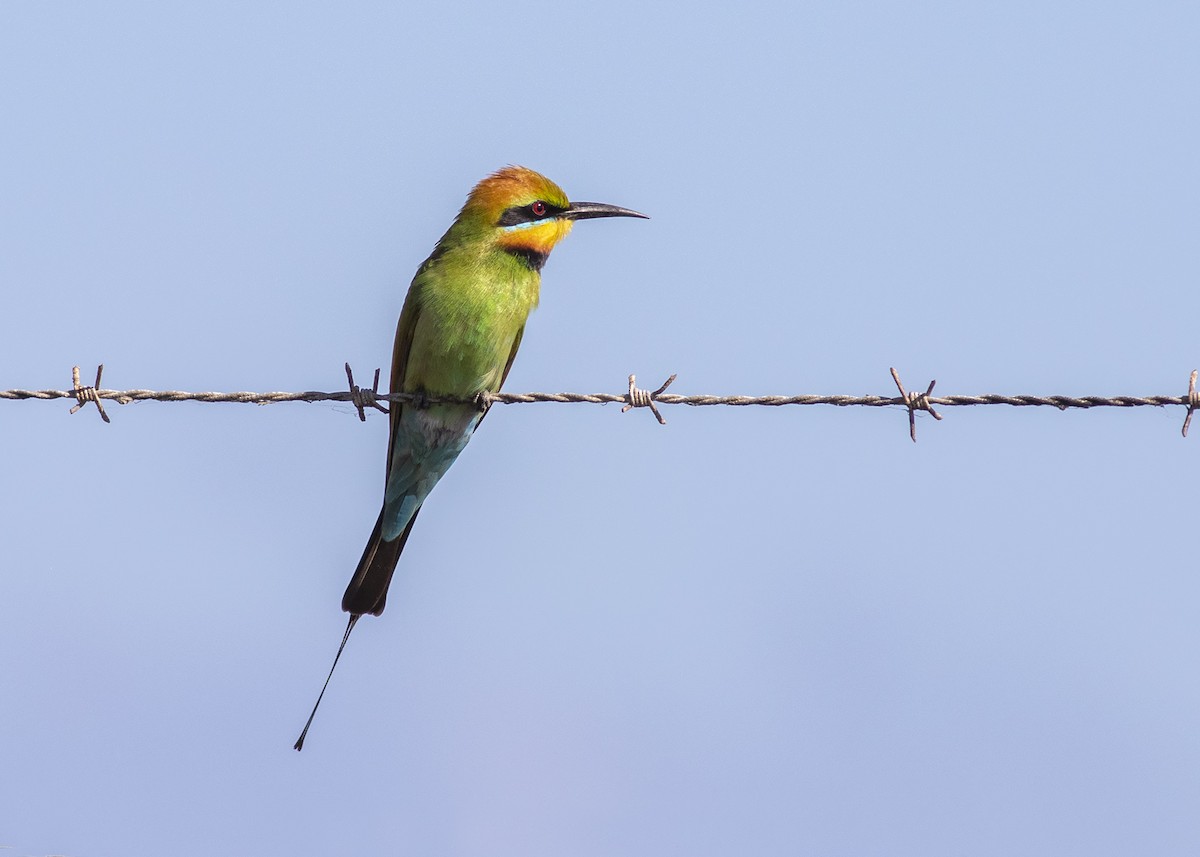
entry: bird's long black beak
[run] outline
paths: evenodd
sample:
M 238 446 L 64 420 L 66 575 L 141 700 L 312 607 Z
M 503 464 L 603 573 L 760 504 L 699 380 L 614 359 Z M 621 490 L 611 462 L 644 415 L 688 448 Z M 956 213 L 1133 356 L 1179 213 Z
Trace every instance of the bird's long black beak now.
M 559 218 L 571 220 L 577 220 L 610 217 L 629 217 L 649 219 L 647 215 L 632 210 L 609 204 L 590 202 L 572 202 L 567 209 L 559 214 Z

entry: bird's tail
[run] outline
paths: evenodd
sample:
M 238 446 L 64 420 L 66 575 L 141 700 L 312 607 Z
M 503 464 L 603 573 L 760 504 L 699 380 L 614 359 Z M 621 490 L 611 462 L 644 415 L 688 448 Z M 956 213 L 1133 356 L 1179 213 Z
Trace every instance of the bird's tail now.
M 379 615 L 384 609 L 387 591 L 400 554 L 403 549 L 417 515 L 413 514 L 403 532 L 393 541 L 385 541 L 382 537 L 383 514 L 382 510 L 362 557 L 343 598 L 342 609 L 351 614 L 340 645 L 326 680 L 309 717 L 294 747 L 297 751 L 301 750 L 333 673 L 357 621 L 364 614 Z
M 386 541 L 382 538 L 383 512 L 379 516 L 356 570 L 343 596 L 342 610 L 355 615 L 367 614 L 380 615 L 384 610 L 387 592 L 399 557 L 404 547 L 419 512 L 419 507 L 401 534 L 393 541 Z

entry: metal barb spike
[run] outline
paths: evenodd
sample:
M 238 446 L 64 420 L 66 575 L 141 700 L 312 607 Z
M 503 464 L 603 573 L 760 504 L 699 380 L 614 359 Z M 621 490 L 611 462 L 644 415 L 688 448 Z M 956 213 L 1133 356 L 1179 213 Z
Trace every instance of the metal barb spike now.
M 80 383 L 80 366 L 74 366 L 72 370 L 73 391 L 78 403 L 70 409 L 70 413 L 74 414 L 82 408 L 89 402 L 95 403 L 101 417 L 106 424 L 111 422 L 105 411 L 97 392 L 100 388 L 103 369 L 103 364 L 98 365 L 94 386 L 83 387 Z
M 355 384 L 350 364 L 346 362 L 344 366 L 349 385 L 350 401 L 356 408 L 361 421 L 366 422 L 365 407 L 372 407 L 385 414 L 389 413 L 388 409 L 380 405 L 377 400 L 380 375 L 380 369 L 376 368 L 372 387 L 368 391 Z
M 1197 378 L 1200 373 L 1198 370 L 1193 370 L 1190 375 L 1187 402 L 1188 409 L 1182 429 L 1182 436 L 1186 438 L 1193 415 L 1196 409 L 1200 408 L 1200 393 L 1196 388 Z
M 673 374 L 655 391 L 649 391 L 641 389 L 636 386 L 636 376 L 632 373 L 628 378 L 628 402 L 620 411 L 624 413 L 635 407 L 648 407 L 656 418 L 660 425 L 665 425 L 666 421 L 657 408 L 655 401 L 673 382 L 678 374 Z
M 891 367 L 890 372 L 900 393 L 901 403 L 907 406 L 910 426 L 910 436 L 913 442 L 917 441 L 915 431 L 916 426 L 915 411 L 920 410 L 929 412 L 938 422 L 944 418 L 931 406 L 930 397 L 937 380 L 931 380 L 925 392 L 906 392 L 896 369 Z

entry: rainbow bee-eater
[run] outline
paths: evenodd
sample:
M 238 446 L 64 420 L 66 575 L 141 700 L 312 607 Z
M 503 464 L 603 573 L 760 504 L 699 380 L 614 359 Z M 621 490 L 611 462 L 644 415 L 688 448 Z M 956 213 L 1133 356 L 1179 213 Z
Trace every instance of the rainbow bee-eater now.
M 382 613 L 390 580 L 421 508 L 431 490 L 463 450 L 487 411 L 470 399 L 500 390 L 513 364 L 529 313 L 538 305 L 541 270 L 553 248 L 569 233 L 576 220 L 606 217 L 647 217 L 637 212 L 605 203 L 573 202 L 548 178 L 523 167 L 507 166 L 479 182 L 471 192 L 456 219 L 419 268 L 409 288 L 396 329 L 389 390 L 417 396 L 416 401 L 392 402 L 383 507 L 341 604 L 350 617 L 334 667 L 359 616 Z M 294 748 L 300 750 L 312 719 L 312 714 Z M 461 399 L 462 403 L 437 402 L 438 397 Z

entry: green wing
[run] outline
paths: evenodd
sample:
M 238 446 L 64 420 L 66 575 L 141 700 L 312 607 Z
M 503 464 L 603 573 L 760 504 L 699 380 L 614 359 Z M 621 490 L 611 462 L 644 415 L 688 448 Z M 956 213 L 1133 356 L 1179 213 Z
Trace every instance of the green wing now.
M 394 393 L 404 392 L 404 384 L 414 337 L 421 311 L 423 288 L 421 274 L 426 266 L 422 266 L 410 287 L 400 316 L 398 320 L 393 350 L 393 359 L 389 384 L 389 392 Z M 402 413 L 404 402 L 391 402 L 389 406 L 390 414 L 390 427 L 385 482 L 390 473 L 394 443 L 398 434 L 397 429 Z
M 523 337 L 524 324 L 518 330 L 514 339 L 509 356 L 502 375 L 500 382 L 495 392 L 498 392 L 502 388 L 513 365 L 515 358 Z M 476 424 L 475 431 L 490 409 L 490 404 Z

